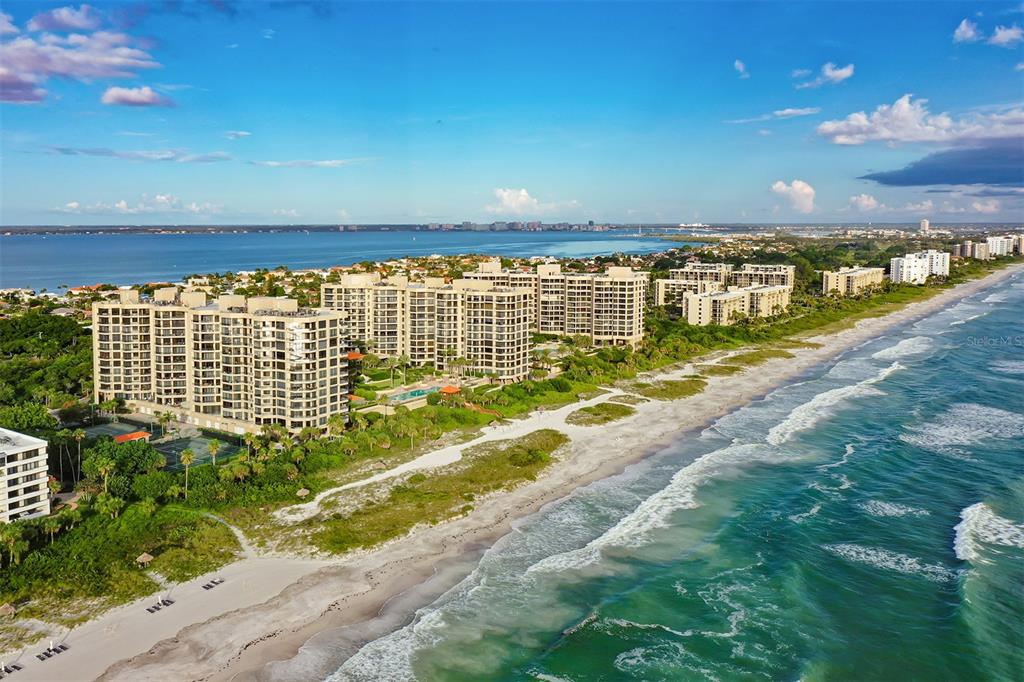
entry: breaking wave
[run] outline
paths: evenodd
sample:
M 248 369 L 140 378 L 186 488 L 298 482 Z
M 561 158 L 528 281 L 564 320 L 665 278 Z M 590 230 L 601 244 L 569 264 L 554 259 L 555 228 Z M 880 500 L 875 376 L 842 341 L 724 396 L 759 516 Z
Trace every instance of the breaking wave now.
M 997 515 L 985 503 L 975 503 L 961 511 L 961 521 L 955 528 L 954 550 L 958 558 L 964 561 L 975 562 L 981 560 L 979 543 L 984 543 L 1024 549 L 1024 524 L 1018 524 Z

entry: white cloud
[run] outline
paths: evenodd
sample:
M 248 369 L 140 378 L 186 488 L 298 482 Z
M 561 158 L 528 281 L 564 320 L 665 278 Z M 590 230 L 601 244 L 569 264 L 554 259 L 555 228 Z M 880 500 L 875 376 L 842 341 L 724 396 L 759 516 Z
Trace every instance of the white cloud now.
M 92 7 L 83 3 L 77 10 L 70 6 L 58 8 L 35 15 L 28 23 L 28 29 L 32 31 L 89 31 L 97 29 L 101 23 L 99 17 Z
M 173 101 L 161 95 L 148 86 L 133 88 L 125 88 L 113 86 L 106 89 L 101 98 L 101 102 L 106 105 L 116 105 L 140 107 L 148 107 L 155 106 L 170 107 L 174 106 Z
M 992 45 L 1009 48 L 1013 48 L 1017 43 L 1024 39 L 1024 29 L 1015 24 L 1012 27 L 998 26 L 987 42 Z
M 796 69 L 791 72 L 791 78 L 803 78 L 810 75 L 814 72 L 809 69 L 799 68 L 801 69 Z
M 862 212 L 868 212 L 877 210 L 882 206 L 884 209 L 884 204 L 880 204 L 874 196 L 863 193 L 849 198 L 849 205 L 855 208 Z
M 734 62 L 734 69 L 738 72 L 740 79 L 746 79 L 750 77 L 749 73 L 747 71 L 746 66 L 742 60 L 736 59 Z
M 136 161 L 154 162 L 207 163 L 233 160 L 231 156 L 225 152 L 219 151 L 203 153 L 195 153 L 184 150 L 173 150 L 169 149 L 157 150 L 117 150 L 109 148 L 51 147 L 51 151 L 55 154 L 70 156 L 94 156 Z
M 956 119 L 945 113 L 931 114 L 927 108 L 925 99 L 912 100 L 912 94 L 906 94 L 891 105 L 880 105 L 870 115 L 862 111 L 848 115 L 845 119 L 825 121 L 817 127 L 817 133 L 836 144 L 847 145 L 858 145 L 873 141 L 882 141 L 894 144 L 904 142 L 940 142 L 947 143 L 1024 136 L 1024 109 L 1018 108 L 1003 112 L 987 113 L 976 112 L 967 117 Z
M 984 214 L 991 214 L 998 213 L 1001 207 L 1000 202 L 995 199 L 989 199 L 983 201 L 979 200 L 971 202 L 971 208 L 976 212 Z
M 965 18 L 960 23 L 955 30 L 953 36 L 954 43 L 971 42 L 975 42 L 981 39 L 981 34 L 978 29 L 978 25 Z
M 806 107 L 804 108 L 786 108 L 774 111 L 770 113 L 748 118 L 727 120 L 726 123 L 735 124 L 742 124 L 756 122 L 761 122 L 776 119 L 783 119 L 811 115 L 820 113 L 821 109 L 818 107 Z
M 812 115 L 820 113 L 822 109 L 819 107 L 807 107 L 803 108 L 789 108 L 773 111 L 773 115 L 777 118 L 788 118 Z
M 559 210 L 580 208 L 580 203 L 574 200 L 558 203 L 543 203 L 531 196 L 526 189 L 502 188 L 494 188 L 493 193 L 499 203 L 486 206 L 485 210 L 490 213 L 500 215 L 518 216 L 525 215 L 536 215 Z
M 759 129 L 756 133 L 760 136 L 768 136 L 772 135 L 772 131 L 768 129 Z
M 906 212 L 919 213 L 931 213 L 934 209 L 934 204 L 932 200 L 928 199 L 917 203 L 908 203 L 898 210 Z
M 6 13 L 0 12 L 0 35 L 19 34 L 19 29 L 13 24 L 11 15 Z
M 296 209 L 292 208 L 293 209 L 276 209 L 272 211 L 273 215 L 281 217 L 297 218 L 301 215 Z
M 84 205 L 77 201 L 69 202 L 53 211 L 60 213 L 102 215 L 182 214 L 193 215 L 208 215 L 222 212 L 222 207 L 211 203 L 185 202 L 173 195 L 157 193 L 151 197 L 145 194 L 135 203 L 130 203 L 122 199 L 111 204 L 100 201 L 89 205 Z
M 273 29 L 267 28 L 262 30 L 261 34 L 264 39 L 270 40 L 274 38 L 277 32 Z
M 299 159 L 280 161 L 276 160 L 254 161 L 249 161 L 250 164 L 264 167 L 275 168 L 337 168 L 364 160 L 362 159 L 338 159 L 316 160 Z
M 1020 71 L 1024 71 L 1024 62 L 1020 62 L 1015 65 L 1014 70 L 1020 72 Z
M 844 81 L 850 78 L 854 75 L 855 66 L 851 63 L 843 67 L 837 67 L 833 62 L 828 62 L 822 66 L 819 76 L 812 80 L 799 83 L 794 86 L 798 89 L 817 88 L 827 84 L 835 85 Z
M 239 130 L 230 130 L 225 133 L 225 136 L 229 139 L 235 140 L 251 136 L 252 134 L 251 132 Z
M 780 180 L 775 182 L 771 187 L 771 191 L 788 199 L 795 210 L 801 213 L 808 214 L 815 210 L 814 201 L 816 192 L 812 186 L 802 180 L 794 179 L 790 185 Z

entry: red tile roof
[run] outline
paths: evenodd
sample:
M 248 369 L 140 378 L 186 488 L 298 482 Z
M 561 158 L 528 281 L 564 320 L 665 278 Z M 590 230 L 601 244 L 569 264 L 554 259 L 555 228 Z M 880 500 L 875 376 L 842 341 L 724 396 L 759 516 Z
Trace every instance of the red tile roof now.
M 114 441 L 119 444 L 131 441 L 140 440 L 144 440 L 148 441 L 152 434 L 145 431 L 136 431 L 134 432 L 118 435 L 114 437 Z

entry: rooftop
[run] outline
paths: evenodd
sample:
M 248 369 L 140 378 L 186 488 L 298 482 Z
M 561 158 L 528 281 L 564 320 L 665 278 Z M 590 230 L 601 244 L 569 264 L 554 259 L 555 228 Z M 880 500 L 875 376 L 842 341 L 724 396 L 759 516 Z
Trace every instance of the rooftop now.
M 17 432 L 2 428 L 0 428 L 0 453 L 17 452 L 27 449 L 46 446 L 46 441 L 41 439 Z

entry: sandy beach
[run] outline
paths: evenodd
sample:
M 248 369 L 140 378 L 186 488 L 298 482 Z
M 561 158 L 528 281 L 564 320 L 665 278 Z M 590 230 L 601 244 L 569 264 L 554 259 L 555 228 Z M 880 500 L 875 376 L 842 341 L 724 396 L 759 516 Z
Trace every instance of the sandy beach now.
M 908 306 L 885 317 L 870 318 L 835 334 L 806 339 L 822 345 L 791 350 L 795 357 L 767 362 L 756 369 L 725 377 L 710 377 L 704 393 L 677 401 L 651 401 L 638 405 L 634 416 L 599 427 L 570 426 L 564 419 L 584 403 L 578 403 L 487 429 L 471 442 L 439 449 L 372 478 L 317 495 L 317 499 L 280 511 L 279 520 L 291 523 L 316 514 L 320 502 L 358 486 L 421 469 L 430 469 L 456 462 L 465 448 L 490 440 L 514 438 L 542 428 L 558 429 L 572 439 L 538 481 L 482 499 L 469 515 L 436 526 L 416 528 L 409 536 L 375 549 L 330 561 L 249 556 L 217 572 L 226 582 L 209 592 L 200 588 L 210 575 L 174 587 L 175 605 L 153 615 L 144 610 L 156 597 L 120 607 L 69 632 L 64 640 L 71 650 L 42 664 L 35 660 L 33 646 L 22 657 L 29 660 L 17 680 L 212 680 L 319 679 L 336 668 L 336 661 L 319 659 L 302 645 L 325 630 L 354 647 L 406 622 L 413 610 L 434 598 L 469 572 L 480 553 L 512 528 L 512 524 L 578 488 L 615 473 L 731 411 L 761 397 L 863 342 L 937 311 L 1019 272 L 1022 266 L 1014 266 Z M 692 362 L 654 378 L 675 378 L 695 372 Z M 585 402 L 596 405 L 622 392 L 614 390 Z M 725 359 L 730 353 L 718 353 L 699 363 Z

